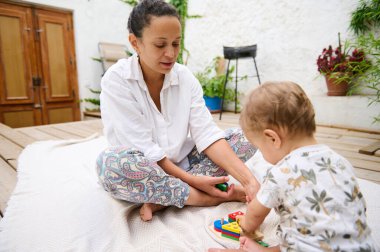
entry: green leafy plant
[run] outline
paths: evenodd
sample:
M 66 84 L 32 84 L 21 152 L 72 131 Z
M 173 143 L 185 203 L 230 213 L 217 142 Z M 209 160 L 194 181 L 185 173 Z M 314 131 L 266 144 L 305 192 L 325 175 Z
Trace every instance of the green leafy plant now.
M 353 30 L 356 35 L 364 34 L 371 31 L 375 27 L 379 27 L 380 23 L 380 0 L 374 0 L 370 1 L 366 0 L 360 0 L 359 5 L 353 13 L 351 14 L 350 29 Z
M 358 6 L 351 15 L 350 29 L 357 35 L 356 45 L 361 47 L 368 56 L 371 64 L 365 75 L 360 76 L 359 81 L 366 84 L 365 85 L 368 89 L 374 90 L 375 94 L 374 98 L 370 98 L 369 106 L 370 105 L 380 102 L 380 40 L 379 36 L 380 18 L 380 0 L 361 0 Z M 374 117 L 374 122 L 380 123 L 380 114 Z
M 86 111 L 99 111 L 100 109 L 100 99 L 97 97 L 95 98 L 86 98 L 79 100 L 82 102 L 86 102 L 92 104 L 92 107 L 94 108 L 85 108 Z M 94 90 L 96 89 L 87 88 L 89 89 L 91 93 L 95 94 L 98 97 L 101 92 L 100 90 Z
M 188 15 L 188 0 L 169 0 L 169 3 L 173 5 L 177 10 L 179 14 L 182 28 L 181 33 L 181 42 L 180 51 L 177 60 L 178 63 L 185 64 L 187 63 L 187 59 L 184 59 L 184 52 L 186 52 L 188 56 L 190 52 L 186 49 L 184 44 L 185 38 L 185 33 L 186 23 L 187 19 L 194 18 L 199 18 L 202 16 L 198 15 Z
M 209 65 L 207 65 L 205 69 L 201 72 L 196 73 L 195 75 L 201 84 L 203 90 L 204 96 L 213 97 L 217 97 L 222 98 L 224 90 L 224 84 L 226 79 L 226 75 L 218 70 L 220 66 L 222 58 L 220 57 L 215 57 Z M 225 96 L 224 101 L 234 101 L 235 95 L 234 89 L 230 88 L 226 86 Z M 228 81 L 232 81 L 231 73 L 235 70 L 233 65 L 229 70 L 229 76 Z M 244 79 L 247 77 L 242 77 L 239 79 Z
M 138 0 L 119 0 L 121 1 L 132 6 L 134 6 L 138 4 Z

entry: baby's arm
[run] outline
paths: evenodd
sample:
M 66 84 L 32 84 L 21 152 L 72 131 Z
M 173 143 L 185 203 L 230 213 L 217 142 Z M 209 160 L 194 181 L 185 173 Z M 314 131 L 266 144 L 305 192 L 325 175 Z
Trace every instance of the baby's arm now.
M 247 233 L 251 233 L 258 229 L 261 224 L 269 213 L 271 209 L 264 206 L 255 198 L 248 205 L 248 207 L 245 215 L 243 216 L 237 216 L 237 219 L 239 224 L 243 230 Z

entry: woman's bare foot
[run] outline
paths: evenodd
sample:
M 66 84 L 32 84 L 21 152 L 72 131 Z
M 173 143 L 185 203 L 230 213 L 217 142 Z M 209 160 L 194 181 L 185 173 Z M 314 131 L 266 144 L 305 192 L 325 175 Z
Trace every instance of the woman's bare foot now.
M 231 196 L 228 201 L 235 201 L 246 202 L 246 195 L 244 189 L 241 185 L 231 185 L 230 187 L 230 191 L 232 186 L 233 187 L 233 191 L 231 195 Z
M 145 221 L 149 221 L 152 219 L 153 215 L 153 213 L 158 211 L 167 207 L 167 206 L 160 205 L 151 203 L 144 203 L 140 209 L 140 216 L 141 220 Z

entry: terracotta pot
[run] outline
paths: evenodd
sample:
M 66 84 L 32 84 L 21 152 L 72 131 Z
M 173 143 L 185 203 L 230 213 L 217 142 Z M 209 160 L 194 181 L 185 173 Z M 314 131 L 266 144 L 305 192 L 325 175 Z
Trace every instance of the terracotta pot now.
M 349 89 L 349 84 L 346 82 L 348 81 L 342 81 L 338 82 L 337 83 L 336 78 L 329 76 L 331 75 L 326 75 L 325 77 L 328 90 L 327 95 L 330 96 L 346 96 Z

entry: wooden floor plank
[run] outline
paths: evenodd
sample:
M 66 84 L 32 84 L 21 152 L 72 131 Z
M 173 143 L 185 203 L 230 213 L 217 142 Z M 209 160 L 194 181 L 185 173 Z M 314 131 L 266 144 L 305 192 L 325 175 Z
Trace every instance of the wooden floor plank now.
M 362 147 L 364 146 L 358 143 L 354 143 L 351 141 L 345 141 L 339 138 L 335 139 L 336 138 L 330 138 L 316 137 L 316 138 L 320 144 L 321 143 L 328 145 L 333 144 L 338 146 L 341 145 L 343 149 L 344 148 L 352 148 L 356 150 L 357 151 Z
M 375 156 L 380 157 L 380 150 L 377 150 L 374 154 Z
M 359 150 L 360 153 L 368 155 L 373 155 L 377 152 L 376 151 L 380 150 L 380 141 L 376 141 L 378 142 L 375 142 L 360 149 Z
M 341 143 L 354 144 L 355 144 L 363 147 L 374 143 L 378 140 L 363 138 L 348 136 L 342 136 L 342 137 L 338 139 Z
M 319 125 L 317 125 L 317 131 L 320 132 L 327 132 L 331 133 L 336 134 L 351 136 L 363 138 L 373 139 L 376 140 L 380 140 L 380 132 L 365 132 L 358 130 L 350 129 L 346 129 L 334 127 L 330 127 Z
M 78 139 L 82 137 L 78 135 L 73 133 L 71 134 L 61 130 L 53 126 L 47 127 L 48 126 L 44 126 L 38 129 L 41 130 L 41 131 L 54 136 L 60 139 Z
M 75 128 L 80 128 L 82 130 L 86 131 L 87 133 L 91 135 L 95 133 L 97 133 L 102 134 L 102 130 L 103 128 L 101 124 L 101 128 L 97 127 L 97 125 L 92 124 L 88 124 L 82 123 L 84 124 L 76 124 L 71 126 Z
M 50 140 L 56 140 L 61 139 L 55 136 L 44 132 L 37 128 L 33 127 L 27 127 L 23 128 L 16 128 L 15 130 L 26 135 L 30 135 L 34 137 L 37 141 Z
M 85 138 L 93 134 L 93 132 L 89 132 L 85 130 L 81 129 L 83 128 L 78 128 L 74 127 L 70 124 L 64 125 L 66 124 L 63 124 L 59 125 L 55 125 L 54 127 L 70 134 L 74 134 L 79 136 Z
M 349 157 L 354 158 L 359 160 L 370 161 L 374 162 L 379 163 L 379 168 L 380 166 L 380 157 L 369 155 L 362 154 L 357 151 L 348 151 L 344 150 L 331 148 L 333 149 L 341 155 L 345 157 Z
M 376 183 L 380 184 L 380 173 L 378 172 L 371 171 L 366 169 L 354 168 L 354 171 L 355 175 L 359 178 L 368 180 L 373 182 Z M 376 193 L 378 193 L 377 191 Z
M 380 166 L 378 162 L 363 160 L 362 160 L 355 158 L 347 156 L 345 157 L 354 167 L 359 168 L 369 170 L 377 172 L 380 172 Z
M 325 138 L 330 139 L 328 138 L 333 139 L 338 139 L 342 136 L 340 135 L 335 134 L 323 133 L 317 132 L 315 135 L 316 138 Z
M 101 120 L 96 120 L 95 122 L 90 124 L 91 123 L 84 124 L 88 127 L 92 128 L 94 130 L 98 131 L 99 133 L 103 133 L 103 128 L 104 128 Z
M 23 149 L 23 148 L 6 138 L 2 136 L 0 136 L 0 157 L 7 161 L 10 160 L 16 160 Z
M 358 152 L 359 147 L 354 145 L 342 144 L 338 142 L 334 142 L 328 141 L 325 139 L 321 139 L 317 138 L 318 143 L 322 144 L 326 144 L 327 145 L 334 150 L 341 150 L 354 152 Z
M 13 142 L 20 146 L 25 148 L 27 145 L 35 141 L 36 140 L 34 137 L 25 135 L 20 133 L 9 127 L 5 125 L 0 123 L 0 135 L 1 135 L 9 139 Z
M 9 160 L 7 161 L 10 166 L 16 171 L 17 171 L 17 165 L 18 161 L 16 160 Z
M 15 170 L 10 166 L 2 159 L 0 159 L 0 210 L 3 215 L 5 211 L 9 198 L 15 187 L 17 179 L 17 175 Z

